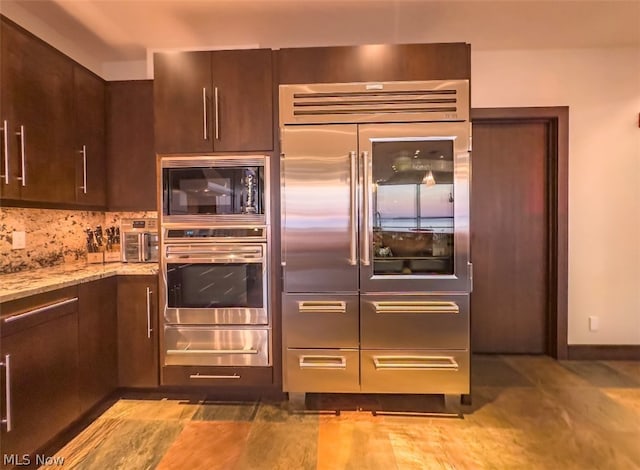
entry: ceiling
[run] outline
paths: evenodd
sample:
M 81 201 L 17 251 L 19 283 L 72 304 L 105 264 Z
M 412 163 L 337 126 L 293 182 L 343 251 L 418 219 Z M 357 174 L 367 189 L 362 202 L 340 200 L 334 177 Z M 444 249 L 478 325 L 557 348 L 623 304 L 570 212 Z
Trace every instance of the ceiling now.
M 505 0 L 495 1 L 343 0 L 2 0 L 2 10 L 9 17 L 20 23 L 14 16 L 24 18 L 62 40 L 71 43 L 98 62 L 145 61 L 150 51 L 169 49 L 215 49 L 249 47 L 281 47 L 389 43 L 469 42 L 474 50 L 640 46 L 640 0 L 626 1 Z

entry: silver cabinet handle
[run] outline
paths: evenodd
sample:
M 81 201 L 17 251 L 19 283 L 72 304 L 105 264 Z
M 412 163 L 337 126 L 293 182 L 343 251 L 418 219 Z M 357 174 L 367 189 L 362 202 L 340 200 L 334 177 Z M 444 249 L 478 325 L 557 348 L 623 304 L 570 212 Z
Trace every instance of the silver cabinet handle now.
M 48 305 L 31 310 L 24 313 L 14 315 L 8 317 L 4 319 L 4 323 L 10 323 L 24 318 L 51 310 L 56 308 L 62 306 L 78 301 L 77 297 L 67 299 Z
M 4 178 L 6 186 L 9 184 L 9 150 L 8 146 L 9 138 L 9 134 L 8 121 L 4 119 L 2 128 L 3 134 L 3 140 L 4 162 L 4 168 L 5 172 L 4 175 L 0 175 L 0 178 Z
M 357 194 L 357 160 L 355 151 L 349 152 L 350 160 L 350 247 L 349 264 L 353 266 L 357 265 L 357 200 L 356 202 Z
M 459 314 L 459 307 L 455 302 L 449 301 L 379 301 L 377 302 L 372 302 L 376 313 L 385 314 L 401 314 L 405 313 L 412 314 Z
M 363 245 L 361 249 L 361 261 L 363 266 L 370 266 L 370 257 L 369 253 L 370 249 L 370 240 L 369 236 L 370 228 L 370 218 L 369 213 L 370 209 L 369 194 L 369 155 L 367 151 L 362 152 L 363 158 Z
M 215 139 L 219 141 L 219 132 L 220 128 L 219 123 L 220 123 L 219 108 L 219 98 L 218 87 L 214 87 L 214 103 L 215 117 L 214 115 L 215 121 Z
M 202 90 L 203 115 L 203 138 L 204 140 L 208 140 L 209 136 L 208 135 L 208 119 L 207 104 L 206 87 L 203 87 Z
M 11 357 L 8 353 L 4 358 L 4 362 L 0 362 L 0 366 L 5 367 L 5 386 L 6 408 L 6 418 L 2 419 L 0 423 L 6 425 L 6 431 L 9 432 L 12 430 L 12 420 L 11 411 L 12 405 L 11 401 L 10 366 L 10 359 Z
M 346 313 L 346 302 L 342 301 L 298 301 L 298 309 L 299 313 Z
M 241 376 L 237 374 L 229 375 L 202 375 L 198 373 L 194 374 L 192 374 L 188 377 L 191 379 L 239 379 L 242 377 Z
M 26 143 L 25 145 L 26 134 L 25 125 L 20 125 L 20 131 L 15 134 L 20 136 L 20 144 L 21 166 L 21 176 L 16 179 L 20 180 L 23 187 L 26 186 L 27 179 L 26 176 Z
M 150 340 L 152 331 L 151 324 L 151 298 L 152 290 L 148 287 L 146 287 L 146 298 L 147 320 L 147 336 Z
M 82 150 L 79 151 L 82 155 L 83 161 L 83 184 L 81 187 L 82 191 L 83 189 L 83 194 L 87 194 L 87 152 L 86 145 L 82 145 Z
M 227 355 L 236 354 L 257 354 L 260 352 L 256 349 L 193 349 L 169 349 L 166 354 L 223 354 Z
M 332 356 L 312 355 L 308 356 L 304 355 L 299 357 L 299 367 L 303 369 L 305 368 L 312 369 L 346 369 L 346 357 L 342 356 Z
M 457 371 L 460 367 L 453 357 L 443 356 L 377 356 L 372 358 L 376 369 L 400 369 L 404 370 L 409 369 L 432 370 L 452 370 Z

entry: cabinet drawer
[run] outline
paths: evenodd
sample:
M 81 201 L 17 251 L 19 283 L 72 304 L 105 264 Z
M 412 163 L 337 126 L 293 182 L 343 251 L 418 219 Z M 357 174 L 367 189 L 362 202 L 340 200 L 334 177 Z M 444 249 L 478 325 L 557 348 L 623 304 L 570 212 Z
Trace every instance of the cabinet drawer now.
M 399 296 L 367 295 L 362 297 L 361 314 L 361 348 L 369 349 L 469 349 L 469 295 L 464 295 L 413 295 Z
M 284 385 L 284 392 L 331 392 L 335 393 L 356 392 L 360 391 L 359 374 L 359 354 L 357 349 L 287 349 L 286 354 Z
M 361 381 L 363 393 L 387 393 L 466 394 L 470 393 L 469 351 L 449 350 L 361 350 Z
M 196 366 L 164 366 L 162 369 L 162 385 L 175 386 L 182 386 L 186 385 L 203 386 L 271 386 L 273 381 L 272 367 L 218 367 Z
M 285 347 L 294 348 L 314 347 L 319 348 L 358 348 L 358 318 L 359 300 L 357 295 L 283 295 L 283 324 Z
M 270 365 L 269 343 L 269 329 L 230 329 L 206 327 L 187 327 L 165 326 L 164 334 L 165 356 L 164 365 L 232 366 L 265 366 Z

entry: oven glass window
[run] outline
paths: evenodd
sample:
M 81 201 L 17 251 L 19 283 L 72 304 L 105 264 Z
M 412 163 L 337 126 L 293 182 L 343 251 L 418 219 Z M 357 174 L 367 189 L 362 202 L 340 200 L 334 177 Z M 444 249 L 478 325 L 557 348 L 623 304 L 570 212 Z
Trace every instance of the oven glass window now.
M 222 263 L 218 264 L 202 263 L 191 263 L 185 264 L 169 263 L 167 267 L 167 299 L 169 308 L 263 308 L 263 275 L 261 263 Z
M 168 168 L 163 170 L 163 183 L 164 215 L 225 215 L 248 214 L 263 214 L 263 167 L 236 167 L 234 168 Z

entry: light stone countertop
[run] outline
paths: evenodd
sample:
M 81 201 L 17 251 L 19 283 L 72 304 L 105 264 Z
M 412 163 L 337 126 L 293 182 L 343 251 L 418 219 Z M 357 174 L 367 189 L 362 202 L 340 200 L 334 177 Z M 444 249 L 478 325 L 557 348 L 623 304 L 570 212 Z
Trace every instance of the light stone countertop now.
M 51 267 L 0 275 L 0 302 L 5 302 L 86 282 L 117 275 L 157 275 L 159 267 L 157 263 L 112 263 L 102 264 L 72 263 Z

